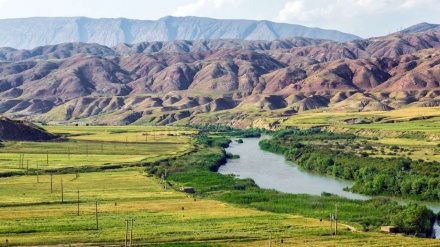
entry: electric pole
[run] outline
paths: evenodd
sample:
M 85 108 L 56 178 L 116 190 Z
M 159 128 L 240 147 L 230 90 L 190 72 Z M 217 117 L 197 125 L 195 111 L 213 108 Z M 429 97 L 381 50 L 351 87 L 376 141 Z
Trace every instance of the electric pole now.
M 125 245 L 123 246 L 127 247 L 128 239 L 128 219 L 125 219 L 125 226 L 126 224 L 125 233 Z
M 77 190 L 77 216 L 81 215 L 80 214 L 80 192 L 81 191 Z
M 338 216 L 338 210 L 337 205 L 336 203 L 335 214 L 335 235 L 337 235 L 338 231 L 338 218 L 337 214 Z
M 132 247 L 132 239 L 133 233 L 134 219 L 131 219 L 131 223 L 130 238 L 130 247 Z
M 330 236 L 334 235 L 333 234 L 332 227 L 332 222 L 333 216 L 330 212 Z
M 64 201 L 63 186 L 63 180 L 61 177 L 61 200 L 62 204 Z
M 98 215 L 98 203 L 96 200 L 95 205 L 95 210 L 96 224 L 96 230 L 100 229 L 99 228 Z

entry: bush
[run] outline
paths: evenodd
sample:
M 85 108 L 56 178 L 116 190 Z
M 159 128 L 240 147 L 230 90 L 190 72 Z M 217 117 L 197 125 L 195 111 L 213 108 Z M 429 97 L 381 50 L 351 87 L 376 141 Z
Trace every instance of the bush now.
M 364 146 L 364 150 L 373 150 L 373 149 L 372 145 L 368 144 Z
M 393 145 L 389 148 L 392 150 L 397 150 L 400 148 L 396 145 Z
M 236 159 L 241 158 L 239 157 L 241 156 L 230 153 L 226 153 L 226 158 L 231 159 Z
M 395 226 L 401 232 L 408 234 L 413 234 L 417 236 L 421 233 L 426 233 L 427 236 L 430 236 L 432 233 L 432 225 L 434 222 L 436 217 L 435 217 L 434 213 L 425 206 L 420 206 L 416 204 L 410 204 L 401 211 L 395 215 L 391 217 L 391 224 Z

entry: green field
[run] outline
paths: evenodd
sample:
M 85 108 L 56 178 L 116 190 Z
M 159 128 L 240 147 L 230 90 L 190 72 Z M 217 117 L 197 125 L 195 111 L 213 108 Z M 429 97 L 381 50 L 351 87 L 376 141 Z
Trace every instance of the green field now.
M 161 246 L 263 246 L 268 244 L 269 235 L 273 240 L 273 244 L 280 244 L 280 239 L 284 240 L 284 246 L 439 246 L 438 241 L 371 232 L 349 231 L 348 225 L 362 230 L 360 225 L 342 220 L 338 236 L 328 236 L 329 221 L 301 216 L 301 212 L 288 214 L 267 212 L 250 207 L 208 199 L 216 197 L 216 193 L 197 194 L 196 198 L 175 190 L 186 184 L 175 183 L 165 191 L 159 179 L 146 173 L 147 168 L 133 166 L 140 163 L 148 163 L 181 156 L 200 147 L 191 136 L 197 132 L 180 128 L 147 127 L 46 126 L 51 133 L 64 133 L 70 140 L 61 142 L 4 142 L 5 147 L 0 148 L 0 172 L 21 171 L 25 174 L 27 163 L 29 159 L 29 175 L 0 178 L 0 246 L 6 246 L 6 238 L 10 246 L 21 245 L 29 246 L 42 245 L 109 245 L 124 246 L 126 219 L 134 219 L 133 242 L 137 247 L 155 243 Z M 110 165 L 122 165 L 123 168 L 97 172 L 59 173 L 59 169 L 68 167 L 79 168 L 89 166 L 101 168 Z M 20 154 L 24 154 L 24 167 L 19 166 Z M 96 226 L 96 202 L 98 202 L 98 230 Z M 199 176 L 201 187 L 210 188 Z M 35 175 L 37 161 L 39 165 L 39 176 Z M 216 174 L 212 179 L 223 179 L 222 175 Z M 52 170 L 52 177 L 43 170 Z M 78 213 L 78 191 L 80 200 Z M 47 152 L 49 161 L 47 165 Z
M 312 127 L 317 126 L 330 126 L 342 128 L 365 129 L 371 130 L 402 131 L 427 132 L 431 134 L 440 134 L 440 129 L 437 127 L 440 122 L 440 107 L 431 107 L 429 108 L 423 107 L 417 108 L 407 108 L 389 111 L 352 113 L 336 112 L 325 112 L 309 111 L 292 116 L 283 121 L 281 125 L 284 126 Z M 362 120 L 368 124 L 351 124 L 347 121 L 354 119 Z
M 64 134 L 69 137 L 70 141 L 54 142 L 4 142 L 5 147 L 0 149 L 0 173 L 5 172 L 36 170 L 38 165 L 38 169 L 42 170 L 64 168 L 68 167 L 79 168 L 87 166 L 101 166 L 119 164 L 130 164 L 144 162 L 152 162 L 168 158 L 179 156 L 191 151 L 194 147 L 191 143 L 191 139 L 190 135 L 196 132 L 177 128 L 153 127 L 118 127 L 74 126 L 51 126 L 47 128 L 51 133 Z
M 439 243 L 434 240 L 395 236 L 376 233 L 349 232 L 346 226 L 340 226 L 340 235 L 336 237 L 327 236 L 329 222 L 295 215 L 270 213 L 235 206 L 211 200 L 197 199 L 180 192 L 163 190 L 158 179 L 146 177 L 138 167 L 120 170 L 81 174 L 78 178 L 73 174 L 57 175 L 53 177 L 53 193 L 50 193 L 50 176 L 40 176 L 40 183 L 36 182 L 35 176 L 0 179 L 0 186 L 3 192 L 0 196 L 0 223 L 0 239 L 8 239 L 10 245 L 72 244 L 79 243 L 95 243 L 103 245 L 123 245 L 125 237 L 125 219 L 134 219 L 133 244 L 144 245 L 148 243 L 177 243 L 170 246 L 179 246 L 184 242 L 197 241 L 202 246 L 257 246 L 268 241 L 268 236 L 272 234 L 274 242 L 284 238 L 286 246 L 357 246 L 374 244 L 382 246 L 434 246 Z M 80 193 L 80 216 L 77 215 L 77 193 L 78 189 Z M 98 230 L 96 230 L 95 204 L 98 200 Z M 61 202 L 61 178 L 63 179 L 64 203 Z M 0 246 L 5 246 L 5 242 L 1 241 Z

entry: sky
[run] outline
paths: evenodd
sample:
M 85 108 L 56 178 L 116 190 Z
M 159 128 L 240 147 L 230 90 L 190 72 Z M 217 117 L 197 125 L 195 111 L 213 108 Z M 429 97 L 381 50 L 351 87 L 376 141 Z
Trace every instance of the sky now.
M 10 0 L 0 0 L 0 19 L 34 17 L 59 17 L 82 16 L 94 18 L 115 18 L 122 17 L 131 19 L 156 20 L 165 16 L 191 16 L 208 17 L 220 19 L 239 19 L 264 20 L 337 30 L 353 34 L 366 38 L 386 35 L 418 23 L 424 22 L 440 24 L 440 0 L 158 0 Z

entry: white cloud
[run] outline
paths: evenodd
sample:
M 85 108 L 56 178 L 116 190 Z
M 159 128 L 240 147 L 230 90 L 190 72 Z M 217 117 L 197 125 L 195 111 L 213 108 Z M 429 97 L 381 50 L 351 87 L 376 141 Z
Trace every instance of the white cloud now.
M 340 30 L 357 34 L 366 37 L 374 35 L 384 35 L 390 32 L 394 32 L 401 27 L 406 27 L 424 21 L 430 22 L 434 19 L 434 23 L 439 23 L 440 19 L 435 17 L 435 10 L 440 11 L 440 0 L 328 0 L 324 1 L 320 0 L 290 0 L 284 4 L 284 6 L 273 19 L 274 21 L 292 23 Z
M 406 0 L 401 3 L 400 7 L 403 8 L 407 9 L 411 9 L 419 7 L 424 6 L 428 8 L 433 5 L 437 4 L 438 6 L 439 2 L 440 1 L 432 0 Z
M 230 0 L 197 0 L 196 2 L 181 6 L 177 7 L 177 9 L 171 14 L 174 16 L 184 16 L 199 15 L 204 13 L 205 12 L 213 9 L 213 7 L 217 9 L 236 3 L 238 1 Z

